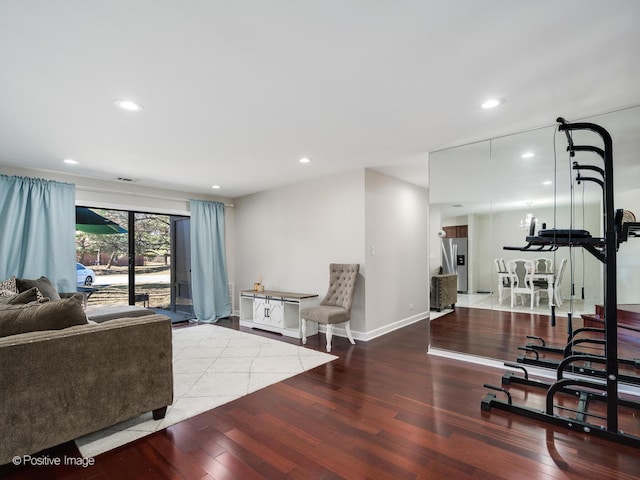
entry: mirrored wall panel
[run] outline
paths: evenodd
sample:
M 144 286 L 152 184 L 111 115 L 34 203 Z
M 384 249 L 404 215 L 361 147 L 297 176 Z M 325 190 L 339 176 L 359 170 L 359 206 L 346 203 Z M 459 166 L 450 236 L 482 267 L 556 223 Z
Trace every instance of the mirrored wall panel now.
M 577 159 L 582 164 L 602 165 L 597 154 L 580 152 L 575 159 L 568 156 L 566 135 L 551 124 L 546 127 L 432 153 L 429 157 L 430 238 L 430 268 L 432 275 L 442 269 L 446 273 L 452 269 L 447 263 L 447 254 L 461 232 L 465 234 L 464 282 L 459 282 L 457 306 L 494 311 L 515 311 L 548 315 L 551 295 L 559 316 L 572 312 L 574 316 L 594 312 L 595 305 L 603 301 L 604 266 L 582 248 L 561 248 L 553 252 L 524 252 L 504 248 L 524 246 L 531 228 L 567 228 L 588 230 L 592 236 L 603 236 L 602 190 L 595 182 L 576 182 L 572 162 Z M 613 139 L 615 208 L 630 210 L 640 219 L 640 106 L 584 119 L 567 118 L 570 122 L 583 121 L 599 124 L 609 131 Z M 511 306 L 511 296 L 501 288 L 503 279 L 500 274 L 509 262 L 521 258 L 534 260 L 553 273 L 559 295 L 547 288 L 546 277 L 541 273 L 538 281 L 541 288 L 540 303 L 532 309 L 530 303 Z M 618 255 L 618 303 L 640 303 L 640 240 L 635 239 L 621 245 Z M 576 132 L 573 137 L 574 143 L 603 146 L 599 136 L 591 132 Z M 503 317 L 493 325 L 497 329 L 508 328 Z

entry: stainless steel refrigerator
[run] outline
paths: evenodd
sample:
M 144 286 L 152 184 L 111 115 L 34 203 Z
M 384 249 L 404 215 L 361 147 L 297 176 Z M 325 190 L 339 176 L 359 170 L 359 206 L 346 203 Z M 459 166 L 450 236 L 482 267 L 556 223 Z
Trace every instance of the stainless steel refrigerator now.
M 460 293 L 467 293 L 468 287 L 468 242 L 467 238 L 442 238 L 442 256 L 443 272 L 449 274 L 453 273 L 457 274 L 457 291 Z

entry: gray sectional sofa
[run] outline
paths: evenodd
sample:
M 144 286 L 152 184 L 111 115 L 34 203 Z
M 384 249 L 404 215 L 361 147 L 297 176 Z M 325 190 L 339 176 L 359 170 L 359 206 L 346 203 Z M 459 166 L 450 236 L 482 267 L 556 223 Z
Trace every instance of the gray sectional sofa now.
M 121 317 L 97 323 L 87 321 L 82 305 L 82 295 L 47 302 L 33 301 L 21 305 L 0 297 L 0 347 L 0 430 L 4 434 L 0 446 L 0 465 L 10 462 L 13 456 L 32 454 L 150 411 L 155 419 L 163 418 L 167 407 L 173 402 L 172 329 L 169 317 L 152 313 L 128 318 L 124 312 Z

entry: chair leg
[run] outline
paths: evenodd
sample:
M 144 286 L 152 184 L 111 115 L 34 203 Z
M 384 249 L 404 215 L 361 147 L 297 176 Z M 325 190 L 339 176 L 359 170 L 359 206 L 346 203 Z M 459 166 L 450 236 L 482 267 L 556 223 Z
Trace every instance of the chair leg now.
M 331 344 L 332 334 L 333 324 L 327 324 L 326 327 L 326 348 L 327 352 L 331 352 Z
M 348 321 L 346 322 L 345 323 L 345 330 L 347 334 L 349 340 L 351 344 L 355 344 L 355 342 L 352 335 L 350 327 L 350 322 Z
M 306 321 L 303 317 L 301 320 L 301 331 L 302 343 L 305 344 L 306 344 Z

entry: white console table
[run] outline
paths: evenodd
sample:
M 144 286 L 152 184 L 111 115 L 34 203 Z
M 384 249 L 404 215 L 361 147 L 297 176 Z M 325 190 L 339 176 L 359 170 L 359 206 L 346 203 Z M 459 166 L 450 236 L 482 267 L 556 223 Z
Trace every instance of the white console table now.
M 301 320 L 300 313 L 301 309 L 318 304 L 318 295 L 275 291 L 262 291 L 246 290 L 240 292 L 240 316 L 239 321 L 241 326 L 261 329 L 278 333 L 295 338 L 301 338 Z M 307 336 L 317 335 L 317 324 L 313 322 L 307 322 Z

